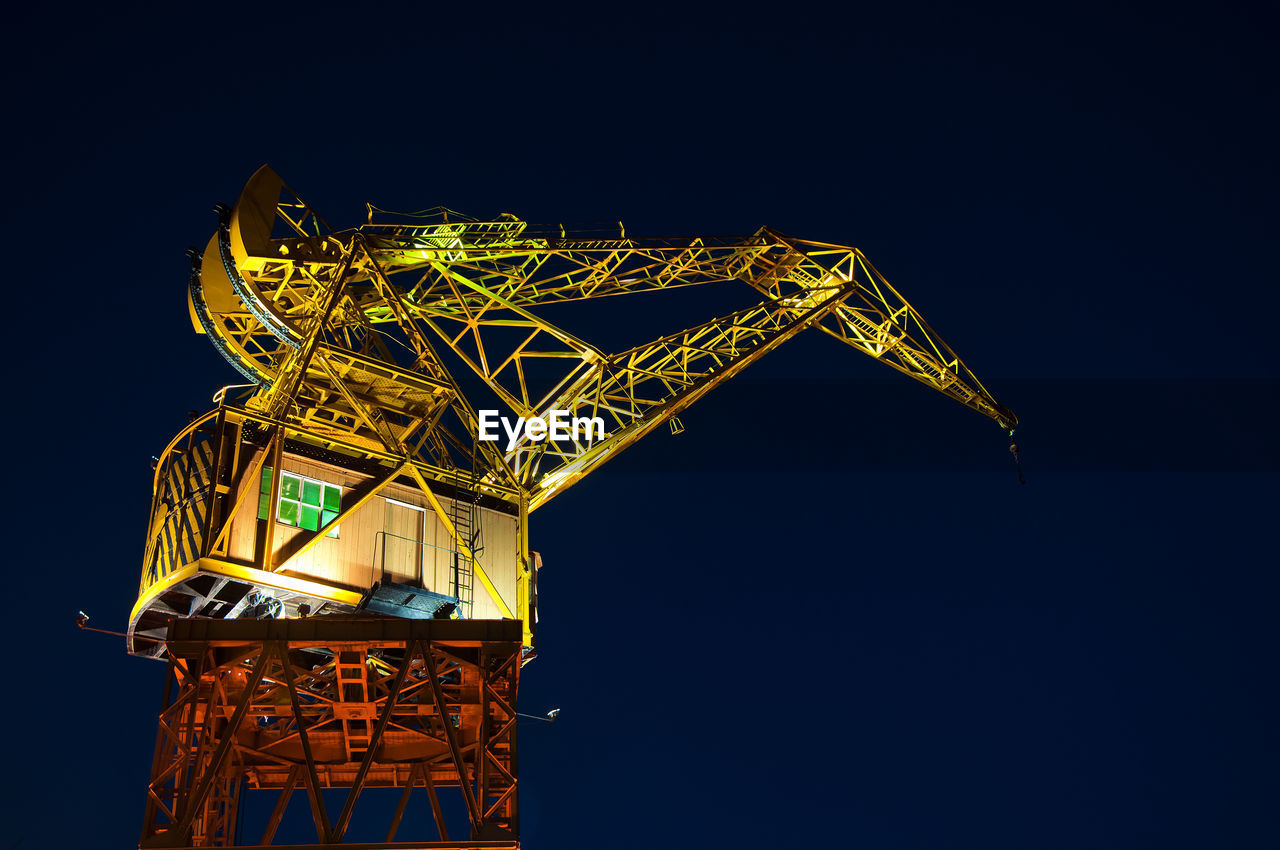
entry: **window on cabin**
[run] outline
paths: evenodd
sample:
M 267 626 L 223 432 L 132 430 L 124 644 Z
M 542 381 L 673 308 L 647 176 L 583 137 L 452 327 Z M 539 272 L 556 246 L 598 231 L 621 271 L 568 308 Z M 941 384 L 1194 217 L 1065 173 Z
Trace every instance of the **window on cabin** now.
M 317 531 L 337 516 L 341 509 L 341 487 L 288 472 L 282 472 L 276 514 L 276 521 L 310 531 Z M 269 515 L 269 504 L 273 470 L 264 466 L 261 476 L 258 519 L 267 519 Z M 336 525 L 325 536 L 335 538 L 339 536 L 339 529 Z

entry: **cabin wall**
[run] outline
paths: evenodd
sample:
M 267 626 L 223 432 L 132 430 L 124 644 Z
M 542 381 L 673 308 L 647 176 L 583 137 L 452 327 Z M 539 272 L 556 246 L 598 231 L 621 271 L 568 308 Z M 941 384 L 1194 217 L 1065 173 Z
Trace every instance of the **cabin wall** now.
M 362 593 L 380 579 L 385 568 L 388 580 L 421 585 L 430 590 L 450 595 L 453 559 L 452 539 L 419 489 L 392 482 L 339 525 L 339 537 L 325 538 L 284 566 L 284 573 L 320 580 Z M 483 548 L 478 561 L 510 609 L 515 611 L 518 544 L 516 517 L 483 508 L 479 511 Z M 243 480 L 240 486 L 249 488 L 230 529 L 228 556 L 232 561 L 254 566 L 256 544 L 259 477 Z M 285 454 L 281 461 L 284 471 L 342 487 L 344 510 L 354 489 L 368 481 L 370 477 L 308 458 Z M 472 580 L 472 618 L 495 619 L 503 616 L 477 577 Z M 310 533 L 275 520 L 273 546 L 277 567 L 292 539 Z M 263 448 L 244 461 L 251 470 Z M 440 497 L 447 510 L 451 500 Z

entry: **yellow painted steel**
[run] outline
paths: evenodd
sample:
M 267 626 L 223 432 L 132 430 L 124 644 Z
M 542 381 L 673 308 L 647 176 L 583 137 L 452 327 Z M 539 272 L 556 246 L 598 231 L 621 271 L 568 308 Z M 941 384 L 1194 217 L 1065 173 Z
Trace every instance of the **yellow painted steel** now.
M 130 623 L 136 622 L 142 611 L 152 602 L 155 597 L 201 573 L 237 579 L 263 587 L 320 598 L 327 598 L 353 607 L 359 603 L 362 594 L 314 580 L 310 580 L 261 570 L 213 558 L 201 558 L 153 585 L 140 595 L 130 616 Z
M 335 231 L 266 165 L 253 175 L 199 259 L 188 302 L 194 324 L 253 385 L 240 404 L 222 403 L 223 415 L 277 429 L 275 435 L 408 471 L 503 614 L 529 619 L 531 566 L 527 515 L 803 329 L 817 329 L 978 412 L 1011 432 L 1017 422 L 919 315 L 857 249 L 791 238 L 769 228 L 730 238 L 647 239 L 616 232 L 569 232 L 562 226 L 535 228 L 509 214 L 479 222 L 444 209 L 403 216 L 369 207 L 365 224 Z M 758 304 L 617 353 L 607 353 L 544 318 L 549 305 L 692 286 L 747 286 L 759 296 Z M 469 488 L 518 507 L 520 540 L 517 591 L 513 610 L 479 568 L 429 484 L 459 480 L 465 473 Z M 554 442 L 525 435 L 514 443 L 477 441 L 478 417 L 442 355 L 446 352 L 492 391 L 514 417 L 547 417 L 553 409 L 605 420 L 604 438 Z M 560 376 L 539 386 L 533 377 L 558 363 Z
M 243 312 L 219 314 L 213 325 L 263 383 L 249 405 L 277 416 L 285 404 L 308 404 L 310 418 L 349 434 L 375 436 L 377 427 L 330 404 L 334 382 L 325 366 L 366 381 L 369 375 L 335 357 L 342 350 L 387 364 L 395 373 L 366 399 L 376 410 L 429 419 L 450 407 L 461 421 L 463 445 L 475 434 L 474 412 L 461 396 L 431 342 L 450 349 L 519 416 L 536 416 L 552 409 L 589 410 L 610 419 L 609 440 L 594 451 L 614 455 L 636 438 L 629 425 L 671 415 L 671 402 L 705 384 L 718 384 L 721 368 L 836 291 L 842 295 L 809 324 L 1012 429 L 1016 421 L 927 324 L 857 249 L 794 239 L 765 228 L 750 236 L 724 239 L 655 239 L 540 234 L 512 216 L 489 222 L 468 221 L 446 212 L 427 220 L 375 221 L 353 229 L 333 231 L 266 166 L 251 179 L 230 217 L 226 268 L 257 326 L 246 325 Z M 747 284 L 764 296 L 764 304 L 611 356 L 534 313 L 544 305 L 639 292 L 736 281 Z M 531 510 L 551 498 L 543 482 L 556 481 L 555 493 L 566 487 L 556 470 L 579 461 L 586 447 L 548 452 L 544 444 L 523 444 L 511 453 L 488 452 L 484 464 L 489 479 L 531 492 Z M 550 393 L 532 391 L 524 366 L 558 357 L 566 366 L 564 378 Z M 422 447 L 446 468 L 445 422 Z M 407 370 L 441 389 L 408 401 Z M 305 363 L 303 342 L 321 336 L 335 340 Z M 394 325 L 404 356 L 391 358 L 385 325 Z M 288 234 L 269 238 L 271 210 Z

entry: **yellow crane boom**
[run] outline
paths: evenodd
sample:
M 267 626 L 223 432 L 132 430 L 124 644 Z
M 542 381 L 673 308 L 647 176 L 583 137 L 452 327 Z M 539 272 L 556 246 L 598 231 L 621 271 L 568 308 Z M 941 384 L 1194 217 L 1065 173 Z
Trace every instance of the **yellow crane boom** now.
M 296 410 L 323 440 L 325 434 L 399 452 L 406 439 L 432 465 L 447 469 L 462 462 L 477 428 L 476 411 L 463 396 L 436 349 L 448 348 L 519 417 L 545 417 L 552 409 L 605 419 L 607 437 L 589 444 L 523 440 L 507 453 L 481 443 L 483 482 L 523 490 L 534 509 L 804 328 L 816 328 L 983 414 L 1008 431 L 1018 422 L 857 249 L 794 239 L 765 227 L 748 237 L 676 239 L 567 234 L 561 229 L 536 229 L 511 216 L 476 222 L 444 210 L 416 217 L 395 217 L 370 208 L 366 225 L 335 231 L 265 165 L 254 175 L 205 253 L 200 280 L 193 288 L 192 314 L 231 362 L 259 387 L 248 405 L 279 419 Z M 564 302 L 729 282 L 746 283 L 762 296 L 761 304 L 621 352 L 607 353 L 538 316 L 537 308 Z M 564 364 L 563 376 L 549 387 L 534 387 L 527 366 L 552 359 Z

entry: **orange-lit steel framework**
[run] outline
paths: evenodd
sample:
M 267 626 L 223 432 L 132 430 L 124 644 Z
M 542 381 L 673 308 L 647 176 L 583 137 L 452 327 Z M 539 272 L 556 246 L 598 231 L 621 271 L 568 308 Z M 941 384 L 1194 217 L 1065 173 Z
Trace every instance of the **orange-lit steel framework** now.
M 320 846 L 343 842 L 360 793 L 367 788 L 400 788 L 400 801 L 386 833 L 385 846 L 406 849 L 422 847 L 515 847 L 518 828 L 515 702 L 521 658 L 520 622 L 488 620 L 323 619 L 271 620 L 171 620 L 167 637 L 169 670 L 140 847 L 234 846 L 241 787 L 279 792 L 263 834 L 249 838 L 246 846 L 271 845 L 291 798 L 306 796 Z M 430 805 L 439 841 L 396 842 L 401 818 L 415 790 Z M 465 802 L 470 838 L 451 842 L 439 794 L 457 788 Z M 340 811 L 328 811 L 321 790 L 348 789 Z
M 265 165 L 254 175 L 203 253 L 193 251 L 188 303 L 193 324 L 250 383 L 245 393 L 219 392 L 216 410 L 195 418 L 158 456 L 142 580 L 127 634 L 131 653 L 167 660 L 169 671 L 147 801 L 142 847 L 271 846 L 291 799 L 307 797 L 318 846 L 343 843 L 362 790 L 395 787 L 401 798 L 383 841 L 369 848 L 518 847 L 516 701 L 519 667 L 534 656 L 538 557 L 529 547 L 529 514 L 713 390 L 805 329 L 818 329 L 1012 430 L 1018 422 L 857 249 L 793 239 L 766 228 L 741 238 L 651 239 L 530 227 L 509 214 L 484 223 L 444 210 L 398 216 L 369 208 L 369 224 L 336 231 Z M 550 323 L 536 312 L 549 305 L 692 286 L 733 286 L 753 289 L 761 303 L 611 355 Z M 446 352 L 519 417 L 542 418 L 557 410 L 604 420 L 604 435 L 554 444 L 526 433 L 506 448 L 477 439 L 477 413 L 441 355 Z M 277 794 L 262 836 L 240 836 L 242 790 Z M 397 829 L 418 787 L 433 811 L 431 837 L 405 842 Z M 466 807 L 466 838 L 445 822 L 442 793 Z M 393 538 L 412 563 L 387 570 L 387 547 Z M 340 809 L 326 809 L 324 790 L 348 789 Z

